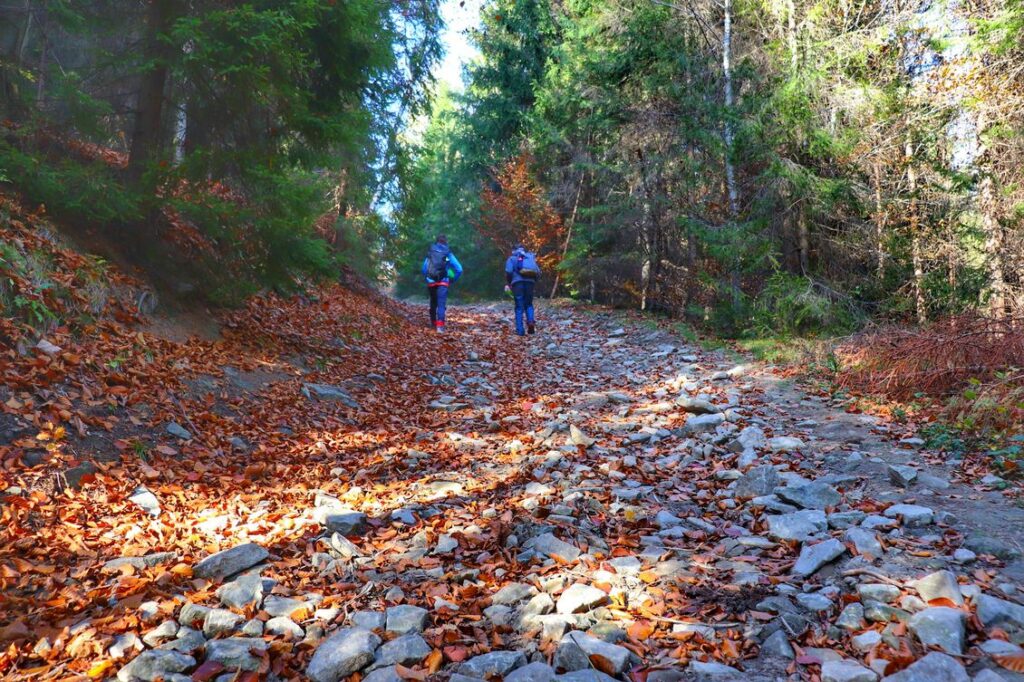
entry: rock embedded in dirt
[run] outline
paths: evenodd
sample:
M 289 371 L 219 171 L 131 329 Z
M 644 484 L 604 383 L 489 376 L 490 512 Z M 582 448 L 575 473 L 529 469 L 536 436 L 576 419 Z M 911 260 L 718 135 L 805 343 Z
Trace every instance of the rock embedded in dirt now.
M 919 527 L 931 524 L 934 516 L 931 508 L 913 504 L 895 504 L 886 509 L 884 513 L 886 517 L 900 519 L 905 526 L 910 527 Z
M 103 566 L 103 572 L 109 572 L 120 571 L 123 566 L 129 565 L 137 570 L 141 570 L 177 560 L 179 556 L 174 552 L 158 552 L 136 557 L 121 557 L 107 561 Z
M 979 619 L 986 628 L 1007 624 L 1024 629 L 1024 606 L 988 595 L 981 594 L 974 601 L 976 605 L 976 612 Z
M 561 614 L 571 614 L 585 612 L 607 603 L 608 599 L 607 594 L 597 588 L 579 583 L 575 583 L 565 590 L 559 597 L 557 601 L 557 612 Z
M 156 496 L 144 486 L 138 486 L 127 499 L 151 516 L 156 517 L 160 515 L 161 508 L 159 502 Z
M 233 638 L 220 639 L 209 641 L 206 645 L 207 660 L 221 663 L 228 670 L 258 671 L 263 663 L 263 657 L 256 652 L 266 651 L 268 644 L 263 639 L 251 637 L 231 637 Z
M 539 662 L 533 662 L 514 670 L 504 677 L 503 682 L 552 682 L 556 676 L 553 668 L 545 663 Z
M 310 605 L 308 602 L 301 600 L 272 594 L 265 598 L 262 609 L 272 617 L 290 617 L 298 611 L 309 609 Z
M 762 465 L 751 469 L 736 481 L 734 492 L 736 498 L 742 500 L 750 499 L 771 494 L 780 483 L 780 479 L 778 473 L 772 465 Z
M 911 585 L 925 602 L 942 598 L 948 599 L 957 605 L 962 605 L 964 601 L 956 576 L 952 572 L 944 570 L 935 572 L 915 581 Z
M 771 657 L 787 659 L 794 659 L 795 653 L 785 632 L 781 628 L 773 633 L 761 644 L 760 653 L 760 657 Z
M 170 422 L 165 426 L 165 431 L 170 435 L 182 440 L 192 440 L 192 434 L 186 429 L 177 423 L 175 422 Z
M 866 514 L 858 510 L 843 512 L 835 512 L 828 515 L 828 523 L 830 528 L 837 529 L 847 529 L 858 525 L 866 518 Z
M 673 402 L 685 412 L 692 414 L 699 415 L 715 414 L 721 411 L 718 407 L 714 405 L 709 401 L 702 399 L 681 395 Z
M 310 383 L 305 383 L 302 388 L 302 392 L 306 397 L 339 402 L 346 406 L 356 410 L 360 409 L 360 405 L 347 391 L 340 387 L 326 384 Z
M 534 586 L 523 583 L 511 583 L 503 587 L 494 594 L 491 599 L 491 603 L 495 605 L 511 605 L 529 599 L 539 592 Z
M 372 611 L 358 611 L 353 613 L 350 618 L 352 627 L 369 630 L 384 629 L 386 622 L 386 617 L 384 613 Z
M 338 682 L 368 665 L 374 660 L 375 652 L 382 641 L 377 635 L 367 630 L 356 628 L 339 630 L 318 645 L 306 669 L 306 676 L 314 682 Z
M 570 442 L 574 445 L 581 446 L 585 448 L 589 448 L 596 443 L 596 439 L 588 436 L 580 429 L 576 425 L 572 424 L 569 426 Z
M 413 605 L 399 605 L 391 607 L 386 610 L 386 631 L 399 634 L 404 634 L 424 631 L 429 614 L 427 610 Z
M 488 653 L 477 656 L 466 661 L 458 668 L 458 673 L 471 677 L 482 679 L 488 679 L 499 676 L 504 677 L 514 670 L 527 664 L 525 655 L 519 651 L 493 651 Z
M 858 586 L 858 594 L 862 602 L 874 601 L 884 603 L 891 603 L 896 601 L 902 593 L 899 587 L 883 583 L 866 583 Z
M 296 640 L 303 639 L 305 632 L 302 627 L 289 618 L 284 616 L 278 616 L 268 619 L 264 627 L 264 634 L 272 636 L 281 636 Z
M 182 673 L 196 665 L 196 659 L 180 652 L 155 649 L 143 652 L 118 671 L 117 678 L 120 682 L 152 682 L 176 673 Z
M 813 545 L 804 545 L 797 561 L 792 570 L 793 574 L 804 577 L 808 577 L 830 562 L 836 559 L 847 551 L 845 545 L 837 539 L 832 538 Z
M 324 516 L 324 526 L 330 531 L 343 536 L 357 535 L 365 532 L 367 525 L 367 517 L 365 513 L 354 511 L 334 511 Z
M 776 494 L 785 501 L 805 509 L 824 509 L 838 505 L 841 500 L 841 496 L 836 489 L 825 483 L 816 481 L 805 485 L 784 487 L 777 490 Z
M 741 674 L 739 670 L 730 666 L 720 663 L 711 661 L 707 662 L 703 662 L 696 660 L 692 660 L 689 664 L 687 669 L 695 678 L 699 682 L 711 682 L 718 679 L 728 678 L 731 679 L 741 679 Z
M 245 543 L 216 553 L 205 558 L 193 567 L 193 575 L 198 578 L 221 579 L 234 575 L 251 567 L 269 558 L 269 552 L 261 546 L 254 543 Z
M 548 557 L 556 557 L 570 563 L 575 561 L 581 554 L 580 550 L 575 546 L 559 539 L 552 534 L 548 533 L 533 538 L 525 543 L 525 548 Z
M 375 667 L 387 666 L 397 664 L 405 666 L 411 666 L 420 663 L 431 653 L 432 649 L 419 633 L 411 633 L 399 637 L 383 644 L 377 652 L 374 663 Z
M 597 670 L 592 669 L 588 670 L 583 670 L 568 672 L 555 677 L 555 682 L 615 682 L 617 679 Z
M 924 646 L 937 646 L 949 654 L 962 655 L 964 650 L 966 634 L 965 629 L 965 613 L 959 609 L 947 607 L 929 607 L 915 614 L 910 620 L 908 624 L 909 629 Z
M 787 514 L 767 516 L 769 536 L 781 540 L 791 540 L 802 541 L 813 535 L 825 532 L 828 526 L 825 514 L 819 510 L 803 510 Z
M 205 617 L 202 630 L 204 635 L 209 639 L 223 633 L 238 631 L 245 619 L 240 615 L 226 609 L 216 608 L 210 610 Z
M 241 609 L 250 605 L 259 605 L 263 598 L 263 579 L 259 574 L 254 573 L 242 575 L 218 588 L 216 594 L 221 604 L 229 608 Z
M 725 421 L 724 415 L 717 413 L 692 415 L 687 419 L 684 429 L 687 433 L 694 434 L 713 432 L 721 424 Z
M 821 669 L 821 682 L 874 682 L 878 681 L 878 675 L 873 671 L 854 661 L 848 660 L 832 661 L 823 663 Z
M 918 479 L 918 471 L 912 467 L 904 465 L 889 465 L 887 468 L 887 473 L 890 481 L 895 485 L 906 488 L 911 486 Z
M 144 634 L 141 640 L 150 647 L 155 647 L 166 640 L 174 638 L 178 632 L 179 626 L 178 622 L 172 619 L 170 619 L 161 623 L 160 625 Z
M 771 438 L 768 443 L 769 448 L 774 452 L 779 453 L 797 451 L 804 449 L 805 443 L 800 439 L 795 437 L 782 436 Z
M 933 651 L 898 673 L 884 677 L 882 682 L 969 682 L 970 678 L 962 665 L 950 656 Z
M 577 631 L 566 634 L 561 640 L 555 653 L 554 668 L 569 671 L 590 669 L 595 658 L 599 661 L 597 667 L 610 674 L 621 675 L 630 667 L 631 652 L 624 647 L 609 643 L 585 633 Z
M 863 606 L 858 603 L 849 603 L 842 611 L 834 624 L 840 628 L 852 632 L 860 631 L 866 625 Z
M 990 555 L 1000 559 L 1009 561 L 1020 557 L 1021 553 L 1019 549 L 999 539 L 987 535 L 975 533 L 967 537 L 963 543 L 963 547 L 980 555 Z

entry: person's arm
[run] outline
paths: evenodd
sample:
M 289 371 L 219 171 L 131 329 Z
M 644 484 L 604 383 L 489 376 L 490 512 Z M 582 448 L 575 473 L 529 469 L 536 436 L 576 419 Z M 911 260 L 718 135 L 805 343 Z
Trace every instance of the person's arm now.
M 506 290 L 512 283 L 514 267 L 512 257 L 506 260 L 505 272 L 506 280 Z
M 423 276 L 429 281 L 428 270 L 429 258 L 425 258 L 422 265 L 421 270 Z
M 453 281 L 457 281 L 461 276 L 463 272 L 463 268 L 458 260 L 453 253 L 449 253 L 449 265 L 451 265 L 454 273 Z

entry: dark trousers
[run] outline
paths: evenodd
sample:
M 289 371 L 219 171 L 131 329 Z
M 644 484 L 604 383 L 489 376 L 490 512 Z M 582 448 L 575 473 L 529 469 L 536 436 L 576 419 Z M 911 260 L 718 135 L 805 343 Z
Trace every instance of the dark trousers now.
M 515 321 L 516 333 L 519 335 L 525 335 L 524 322 L 524 314 L 526 319 L 526 323 L 531 327 L 535 322 L 533 300 L 533 295 L 535 283 L 531 281 L 520 281 L 511 285 L 513 295 L 515 303 Z
M 435 326 L 442 326 L 445 324 L 446 304 L 448 289 L 447 285 L 436 285 L 428 287 L 430 302 L 430 316 L 431 324 Z

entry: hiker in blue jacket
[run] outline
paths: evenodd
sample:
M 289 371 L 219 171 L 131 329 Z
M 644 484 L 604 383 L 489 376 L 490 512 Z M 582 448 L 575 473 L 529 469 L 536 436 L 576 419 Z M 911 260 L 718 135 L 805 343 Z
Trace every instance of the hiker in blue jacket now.
M 506 262 L 505 268 L 506 282 L 505 290 L 512 293 L 515 303 L 515 323 L 516 333 L 521 336 L 525 333 L 535 334 L 535 321 L 533 301 L 533 293 L 536 280 L 540 275 L 540 271 L 535 255 L 531 252 L 526 250 L 522 244 L 518 244 Z M 524 332 L 524 315 L 526 323 L 526 328 Z
M 444 332 L 446 313 L 446 303 L 449 285 L 457 281 L 462 274 L 463 268 L 449 248 L 446 236 L 442 234 L 437 236 L 435 242 L 430 248 L 422 266 L 422 272 L 427 284 L 430 301 L 430 315 L 431 323 L 438 332 Z

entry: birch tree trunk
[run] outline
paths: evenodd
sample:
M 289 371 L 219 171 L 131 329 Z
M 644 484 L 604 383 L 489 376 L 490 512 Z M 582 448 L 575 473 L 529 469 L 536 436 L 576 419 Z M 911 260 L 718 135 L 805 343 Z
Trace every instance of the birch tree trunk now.
M 884 275 L 885 260 L 884 239 L 886 222 L 885 215 L 883 208 L 881 184 L 881 163 L 876 159 L 873 165 L 873 175 L 875 210 L 875 236 L 876 258 L 876 276 L 879 281 Z
M 905 155 L 907 162 L 907 176 L 909 200 L 909 223 L 911 238 L 912 261 L 914 277 L 914 294 L 916 315 L 918 324 L 922 325 L 927 322 L 927 318 L 923 287 L 924 277 L 923 259 L 920 232 L 920 220 L 917 196 L 917 183 L 916 170 L 914 164 L 914 150 L 909 135 L 905 145 Z

